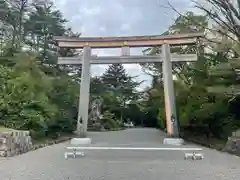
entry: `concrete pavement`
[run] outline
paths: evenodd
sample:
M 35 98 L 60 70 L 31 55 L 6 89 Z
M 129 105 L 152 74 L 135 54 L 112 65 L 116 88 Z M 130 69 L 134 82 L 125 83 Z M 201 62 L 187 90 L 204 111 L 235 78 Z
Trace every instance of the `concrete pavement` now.
M 145 151 L 131 152 L 133 151 L 87 151 L 85 157 L 77 159 L 64 159 L 65 146 L 70 142 L 65 143 L 59 144 L 43 148 L 18 156 L 7 159 L 4 158 L 0 159 L 0 180 L 87 180 L 148 180 L 209 180 L 236 180 L 240 179 L 240 160 L 238 157 L 206 148 L 204 148 L 204 153 L 205 159 L 200 161 L 183 160 L 183 152 L 175 152 L 171 151 L 163 152 L 151 151 L 150 153 Z M 129 129 L 124 131 L 112 132 L 100 132 L 88 133 L 92 138 L 94 146 L 121 146 L 144 147 L 163 147 L 162 142 L 165 134 L 155 129 Z

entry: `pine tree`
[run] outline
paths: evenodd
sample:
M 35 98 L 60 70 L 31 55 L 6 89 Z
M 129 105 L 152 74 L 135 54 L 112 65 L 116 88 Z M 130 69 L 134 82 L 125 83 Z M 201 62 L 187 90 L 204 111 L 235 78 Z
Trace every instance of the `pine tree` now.
M 107 88 L 112 88 L 116 89 L 120 87 L 125 85 L 129 79 L 123 66 L 124 65 L 118 64 L 111 64 L 103 75 L 102 78 L 103 83 L 109 87 Z
M 110 65 L 104 74 L 103 73 L 102 80 L 103 84 L 106 86 L 106 90 L 109 91 L 114 91 L 116 95 L 117 94 L 119 94 L 121 96 L 125 96 L 127 100 L 131 100 L 132 95 L 133 95 L 136 93 L 135 88 L 141 84 L 132 80 L 133 78 L 127 74 L 122 64 L 112 64 L 114 65 Z
M 132 80 L 132 77 L 127 74 L 125 69 L 124 69 L 123 65 L 119 64 L 112 64 L 114 65 L 110 65 L 102 77 L 102 81 L 105 87 L 106 91 L 111 92 L 109 93 L 114 94 L 114 96 L 118 102 L 118 105 L 116 104 L 113 106 L 118 106 L 118 111 L 120 108 L 121 110 L 121 121 L 123 117 L 123 111 L 127 106 L 127 105 L 130 101 L 134 100 L 138 97 L 138 93 L 137 93 L 135 88 L 139 85 L 139 83 Z

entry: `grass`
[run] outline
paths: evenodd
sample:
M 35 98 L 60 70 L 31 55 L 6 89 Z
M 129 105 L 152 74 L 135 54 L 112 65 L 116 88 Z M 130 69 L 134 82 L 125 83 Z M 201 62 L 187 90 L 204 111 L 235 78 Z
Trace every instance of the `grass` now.
M 34 144 L 45 144 L 50 141 L 51 143 L 51 141 L 55 141 L 65 137 L 75 137 L 75 134 L 67 133 L 60 133 L 58 137 L 54 137 L 48 136 L 50 137 L 46 137 L 36 138 L 38 139 L 32 138 L 33 145 Z
M 33 139 L 32 137 L 32 143 L 35 144 L 44 144 L 50 140 L 53 140 L 50 138 L 45 137 L 43 138 Z
M 218 149 L 219 150 L 224 148 L 226 143 L 226 140 L 219 139 L 211 137 L 212 138 L 207 138 L 203 136 L 198 136 L 194 135 L 196 136 L 185 136 L 184 139 L 186 139 L 188 141 L 192 141 L 194 143 L 209 147 L 214 149 Z
M 16 130 L 4 127 L 0 126 L 0 132 L 9 132 L 16 131 Z

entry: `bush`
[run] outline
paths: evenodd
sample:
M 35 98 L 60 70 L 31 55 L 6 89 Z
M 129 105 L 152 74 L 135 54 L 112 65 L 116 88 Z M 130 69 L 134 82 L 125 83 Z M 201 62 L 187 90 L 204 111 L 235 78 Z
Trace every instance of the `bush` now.
M 39 130 L 40 131 L 30 130 L 30 136 L 34 139 L 36 140 L 39 139 L 45 138 L 47 134 L 46 131 L 41 130 L 43 131 Z
M 119 127 L 115 120 L 111 119 L 110 119 L 104 123 L 103 126 L 104 128 L 110 130 L 111 129 L 118 128 Z
M 46 137 L 52 137 L 57 138 L 62 133 L 71 133 L 76 129 L 77 101 L 78 101 L 79 89 L 77 82 L 72 81 L 71 77 L 66 76 L 63 72 L 60 76 L 47 75 L 43 71 L 43 67 L 37 63 L 36 59 L 28 54 L 23 53 L 15 56 L 16 60 L 16 64 L 12 68 L 0 66 L 0 80 L 2 85 L 0 88 L 0 116 L 1 120 L 0 124 L 13 129 L 26 130 L 30 130 L 32 137 L 35 139 Z
M 102 127 L 101 123 L 94 123 L 92 126 L 93 130 L 98 131 L 102 130 L 103 125 Z
M 114 114 L 109 112 L 110 111 L 106 111 L 103 113 L 102 124 L 105 129 L 111 130 L 110 129 L 119 127 L 118 124 L 114 119 Z

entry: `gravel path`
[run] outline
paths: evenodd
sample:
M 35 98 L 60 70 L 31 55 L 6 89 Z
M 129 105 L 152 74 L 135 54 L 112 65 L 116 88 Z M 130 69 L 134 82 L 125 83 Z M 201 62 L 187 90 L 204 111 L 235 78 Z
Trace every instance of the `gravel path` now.
M 240 180 L 240 159 L 235 156 L 204 148 L 205 159 L 201 161 L 183 160 L 183 152 L 175 152 L 171 151 L 163 152 L 152 152 L 140 151 L 136 152 L 128 151 L 88 151 L 84 158 L 64 160 L 64 147 L 69 143 L 63 143 L 39 149 L 19 156 L 6 159 L 0 159 L 0 180 L 87 180 L 170 180 Z M 116 132 L 98 132 L 89 134 L 93 139 L 93 144 L 100 146 L 115 145 L 121 146 L 146 147 L 163 147 L 162 143 L 164 134 L 155 129 L 145 129 L 132 129 Z

